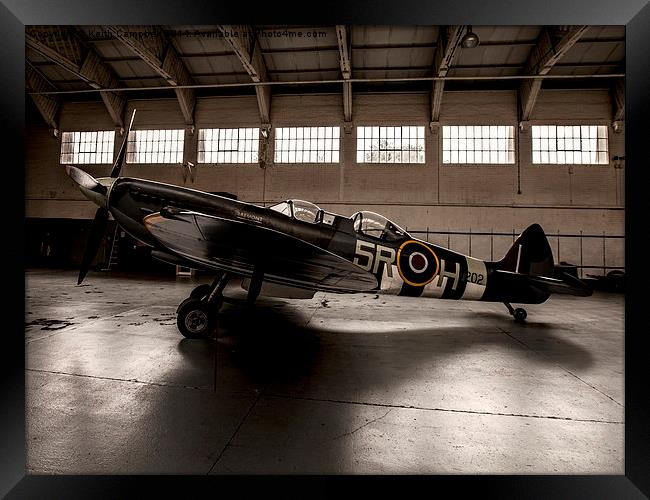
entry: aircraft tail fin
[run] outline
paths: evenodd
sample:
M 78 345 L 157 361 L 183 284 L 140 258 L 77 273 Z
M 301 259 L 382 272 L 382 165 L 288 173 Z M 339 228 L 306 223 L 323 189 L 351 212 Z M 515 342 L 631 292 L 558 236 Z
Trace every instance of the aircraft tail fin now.
M 542 228 L 539 224 L 532 224 L 521 233 L 504 257 L 501 261 L 496 262 L 497 269 L 516 273 L 538 276 L 554 277 L 554 267 L 555 269 L 552 251 L 547 238 Z

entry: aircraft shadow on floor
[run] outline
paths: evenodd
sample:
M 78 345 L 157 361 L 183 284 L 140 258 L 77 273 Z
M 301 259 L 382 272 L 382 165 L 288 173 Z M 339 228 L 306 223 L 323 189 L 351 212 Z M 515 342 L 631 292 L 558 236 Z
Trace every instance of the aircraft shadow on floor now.
M 355 372 L 362 371 L 373 377 L 373 385 L 402 383 L 399 378 L 407 379 L 427 365 L 435 368 L 450 365 L 459 354 L 489 347 L 506 348 L 516 355 L 524 357 L 531 366 L 561 366 L 568 370 L 583 370 L 591 367 L 594 361 L 590 352 L 578 344 L 566 338 L 562 333 L 570 328 L 561 325 L 541 322 L 514 324 L 507 315 L 489 312 L 455 311 L 455 315 L 466 315 L 466 326 L 433 324 L 429 329 L 418 325 L 404 329 L 384 328 L 374 331 L 360 327 L 358 331 L 338 330 L 327 323 L 318 323 L 326 315 L 336 318 L 336 307 L 313 316 L 314 309 L 298 311 L 287 302 L 267 304 L 253 308 L 237 307 L 224 307 L 220 316 L 218 338 L 219 360 L 246 377 L 261 382 L 290 382 L 317 375 L 324 369 Z M 189 363 L 204 363 L 213 358 L 214 340 L 184 339 L 179 342 L 179 350 Z

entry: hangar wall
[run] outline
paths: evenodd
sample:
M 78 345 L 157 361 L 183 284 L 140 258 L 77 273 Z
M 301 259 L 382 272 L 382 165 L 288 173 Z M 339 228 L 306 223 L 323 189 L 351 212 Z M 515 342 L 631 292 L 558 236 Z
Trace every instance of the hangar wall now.
M 437 129 L 429 130 L 429 93 L 355 93 L 353 103 L 354 125 L 424 125 L 426 146 L 425 165 L 356 164 L 356 135 L 343 133 L 342 95 L 338 94 L 273 95 L 271 114 L 273 126 L 341 125 L 341 164 L 269 164 L 265 170 L 256 165 L 197 165 L 194 182 L 184 180 L 181 165 L 127 165 L 123 175 L 148 178 L 209 191 L 228 191 L 237 194 L 241 200 L 267 204 L 288 198 L 303 198 L 338 213 L 350 214 L 362 208 L 380 212 L 410 230 L 517 233 L 534 221 L 541 223 L 548 235 L 575 233 L 615 236 L 624 235 L 624 171 L 610 161 L 609 165 L 540 166 L 531 164 L 530 125 L 549 123 L 611 124 L 612 106 L 607 90 L 543 90 L 527 127 L 517 129 L 517 97 L 514 91 L 445 92 L 441 112 L 441 124 L 510 124 L 516 126 L 516 165 L 455 166 L 442 164 L 439 155 L 441 138 Z M 60 141 L 50 135 L 39 115 L 27 121 L 26 182 L 26 216 L 40 218 L 92 218 L 95 209 L 82 196 L 59 165 Z M 197 98 L 195 127 L 243 127 L 260 125 L 255 96 Z M 186 128 L 176 99 L 129 101 L 127 115 L 137 107 L 136 127 Z M 109 130 L 115 128 L 101 102 L 64 103 L 60 116 L 60 130 Z M 489 253 L 485 238 L 475 236 L 473 245 L 466 235 L 433 235 L 428 236 L 461 251 L 483 258 L 497 257 L 510 238 L 491 238 Z M 623 265 L 623 240 L 586 240 L 582 244 L 581 254 L 599 264 L 604 253 L 608 265 Z M 609 127 L 609 156 L 624 156 L 624 130 L 616 133 Z M 185 158 L 196 163 L 196 135 L 186 130 Z M 565 258 L 577 262 L 577 241 L 564 238 Z M 107 175 L 110 166 L 83 166 L 93 176 Z M 122 138 L 116 134 L 116 152 Z

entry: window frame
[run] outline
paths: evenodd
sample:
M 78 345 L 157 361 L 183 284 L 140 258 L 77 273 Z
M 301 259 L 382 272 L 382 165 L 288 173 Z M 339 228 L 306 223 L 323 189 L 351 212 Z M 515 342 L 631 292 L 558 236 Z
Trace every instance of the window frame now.
M 176 165 L 184 163 L 185 159 L 185 129 L 181 128 L 143 128 L 130 131 L 126 143 L 125 163 L 132 165 Z M 162 140 L 154 138 L 150 141 L 146 139 L 140 142 L 155 144 L 157 140 L 159 144 L 164 144 L 168 142 L 180 142 L 180 150 L 173 150 L 168 152 L 164 150 L 150 151 L 146 151 L 130 150 L 131 145 L 138 145 L 138 133 L 147 133 L 151 132 L 152 135 L 162 132 L 166 133 L 168 131 L 179 132 L 179 139 L 166 139 Z M 180 161 L 132 161 L 128 159 L 133 155 L 162 154 L 163 156 L 168 153 L 171 155 L 176 155 L 180 154 Z M 133 134 L 134 140 L 131 140 L 131 134 Z M 139 156 L 135 156 L 140 160 L 143 159 Z
M 611 136 L 609 123 L 601 121 L 591 121 L 587 120 L 581 121 L 571 120 L 573 121 L 547 121 L 531 123 L 529 128 L 530 146 L 530 163 L 531 167 L 585 167 L 589 168 L 600 167 L 608 167 L 612 166 L 610 143 Z M 556 127 L 556 141 L 557 139 L 557 127 L 604 127 L 606 134 L 605 140 L 606 142 L 606 153 L 607 162 L 603 163 L 578 163 L 574 162 L 570 163 L 566 162 L 559 163 L 539 162 L 534 162 L 534 156 L 535 152 L 534 148 L 533 127 L 540 127 L 543 126 L 551 126 Z M 578 152 L 583 153 L 583 150 L 569 150 L 558 151 L 565 153 L 569 151 L 572 153 Z M 596 128 L 596 149 L 598 142 L 598 131 Z M 599 152 L 597 149 L 594 152 L 597 156 Z M 582 129 L 581 134 L 580 141 L 582 141 Z M 590 151 L 585 151 L 584 153 L 590 153 Z M 572 136 L 571 140 L 576 140 Z
M 426 126 L 422 124 L 372 124 L 367 124 L 355 125 L 355 143 L 354 156 L 356 165 L 426 165 L 427 157 L 427 137 Z M 417 129 L 422 129 L 423 133 L 422 138 L 422 161 L 393 161 L 381 161 L 381 152 L 387 153 L 390 152 L 394 153 L 400 152 L 400 159 L 404 153 L 410 153 L 410 150 L 392 148 L 392 149 L 385 148 L 381 150 L 381 129 L 393 129 L 392 134 L 392 140 L 395 141 L 395 129 L 400 129 L 400 136 L 399 141 L 403 140 L 403 129 L 412 127 L 416 129 L 416 134 L 415 141 L 419 140 Z M 359 153 L 363 154 L 370 153 L 372 158 L 372 149 L 364 149 L 359 150 L 359 140 L 360 142 L 359 132 L 359 128 L 370 129 L 376 128 L 379 129 L 378 133 L 379 149 L 377 149 L 377 161 L 359 161 Z M 363 141 L 367 140 L 364 129 L 364 136 Z M 415 150 L 416 156 L 419 155 L 420 151 Z M 372 137 L 368 140 L 375 140 Z
M 342 158 L 342 137 L 340 125 L 282 125 L 273 128 L 273 163 L 280 165 L 298 165 L 302 164 L 323 165 L 340 165 Z M 316 138 L 312 138 L 312 129 L 332 129 L 332 137 L 328 139 L 327 136 L 327 130 L 324 130 L 324 137 L 320 139 L 318 133 Z M 330 154 L 331 161 L 318 161 L 318 155 L 321 151 L 326 159 Z M 311 146 L 308 150 L 304 148 L 304 141 L 309 141 L 310 146 L 314 145 L 312 141 L 316 141 L 314 150 Z M 279 148 L 279 141 L 287 141 L 288 149 Z M 288 138 L 278 136 L 280 129 L 284 135 L 286 129 L 289 134 Z M 331 149 L 326 149 L 325 146 L 327 140 L 333 141 Z M 298 141 L 303 141 L 303 149 L 297 149 Z M 295 139 L 291 138 L 291 129 L 295 129 Z M 305 138 L 305 130 L 310 129 L 309 138 Z M 311 155 L 315 152 L 317 160 L 312 162 Z M 296 149 L 291 149 L 291 141 L 295 141 Z M 303 160 L 306 152 L 310 157 L 308 161 Z M 338 141 L 338 149 L 334 149 L 334 141 Z M 303 157 L 302 161 L 298 161 L 298 152 Z M 287 162 L 282 157 L 285 152 L 287 155 Z M 298 139 L 299 131 L 302 137 Z M 320 141 L 322 141 L 322 149 L 320 146 Z M 295 160 L 291 161 L 292 155 Z
M 460 123 L 455 123 L 445 123 L 440 125 L 439 140 L 439 165 L 442 167 L 511 167 L 516 166 L 519 162 L 519 135 L 517 125 L 502 122 L 485 124 L 485 123 L 474 124 Z M 445 137 L 444 132 L 444 127 L 511 127 L 513 132 L 512 141 L 513 139 L 513 147 L 512 151 L 513 157 L 513 162 L 460 162 L 444 161 L 445 152 L 444 145 L 444 141 Z M 499 137 L 495 138 L 489 137 L 488 140 L 494 140 L 498 141 L 504 139 Z M 486 150 L 480 149 L 481 153 L 486 152 L 491 153 L 491 150 Z M 504 152 L 507 156 L 511 151 L 507 148 Z M 497 149 L 494 153 L 498 155 L 500 151 Z M 509 136 L 503 140 L 510 141 Z M 467 153 L 469 149 L 463 150 Z M 481 140 L 486 139 L 481 136 Z M 476 149 L 471 150 L 476 153 Z M 476 140 L 475 137 L 470 139 Z
M 206 165 L 247 165 L 259 163 L 260 140 L 260 126 L 256 127 L 206 127 L 198 129 L 197 142 L 197 164 Z M 225 161 L 226 152 L 233 155 L 243 154 L 245 159 L 247 154 L 251 157 L 250 161 Z M 220 151 L 219 148 L 222 142 L 224 146 L 228 141 L 236 141 L 237 149 L 225 149 Z M 201 151 L 201 143 L 208 144 L 216 144 L 218 149 L 213 149 Z M 207 133 L 209 131 L 211 136 L 217 133 L 216 138 L 210 137 L 210 139 L 201 138 L 203 133 Z M 235 129 L 237 132 L 237 139 L 228 136 L 228 130 L 232 136 L 232 133 Z M 250 140 L 246 136 L 248 129 L 253 131 L 253 136 Z M 206 155 L 209 153 L 214 161 L 206 161 Z M 219 161 L 219 154 L 224 154 L 224 161 Z M 249 143 L 253 146 L 251 150 L 246 150 Z M 239 149 L 242 142 L 244 145 L 244 150 Z M 203 161 L 199 160 L 202 154 L 204 155 Z M 244 138 L 241 138 L 242 131 L 244 131 Z M 221 137 L 223 131 L 224 137 Z
M 62 131 L 60 140 L 59 159 L 59 165 L 113 165 L 115 157 L 115 130 L 71 130 L 69 131 Z M 107 162 L 101 161 L 87 162 L 74 160 L 74 155 L 92 155 L 102 155 L 108 154 L 109 158 Z M 81 142 L 82 134 L 95 134 L 95 139 L 94 143 L 89 141 Z M 81 151 L 82 146 L 91 144 L 94 144 L 95 151 Z M 100 134 L 105 134 L 107 133 L 113 137 L 109 140 L 105 140 L 99 141 Z M 101 144 L 111 145 L 106 152 L 101 148 L 101 152 L 97 152 L 98 146 Z M 64 144 L 71 144 L 73 151 L 63 152 Z M 72 155 L 71 161 L 63 161 L 63 155 Z M 79 134 L 80 141 L 75 143 L 75 134 Z M 73 140 L 64 142 L 64 138 L 71 136 Z M 75 144 L 77 150 L 75 153 Z

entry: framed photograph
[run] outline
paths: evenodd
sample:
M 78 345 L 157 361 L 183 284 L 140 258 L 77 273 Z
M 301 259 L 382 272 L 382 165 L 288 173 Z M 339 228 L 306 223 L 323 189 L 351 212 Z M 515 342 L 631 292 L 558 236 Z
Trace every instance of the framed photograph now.
M 223 484 L 286 491 L 293 485 L 325 492 L 357 483 L 384 491 L 414 483 L 500 497 L 640 498 L 650 495 L 647 384 L 643 270 L 646 138 L 650 75 L 647 53 L 650 7 L 642 1 L 582 6 L 558 1 L 485 4 L 472 0 L 468 3 L 327 6 L 328 12 L 303 16 L 286 6 L 196 5 L 168 1 L 151 9 L 124 3 L 5 2 L 2 8 L 5 150 L 11 153 L 6 174 L 8 273 L 7 297 L 11 332 L 3 381 L 3 457 L 0 492 L 10 498 L 57 496 L 123 496 L 137 484 L 159 491 L 178 486 Z

